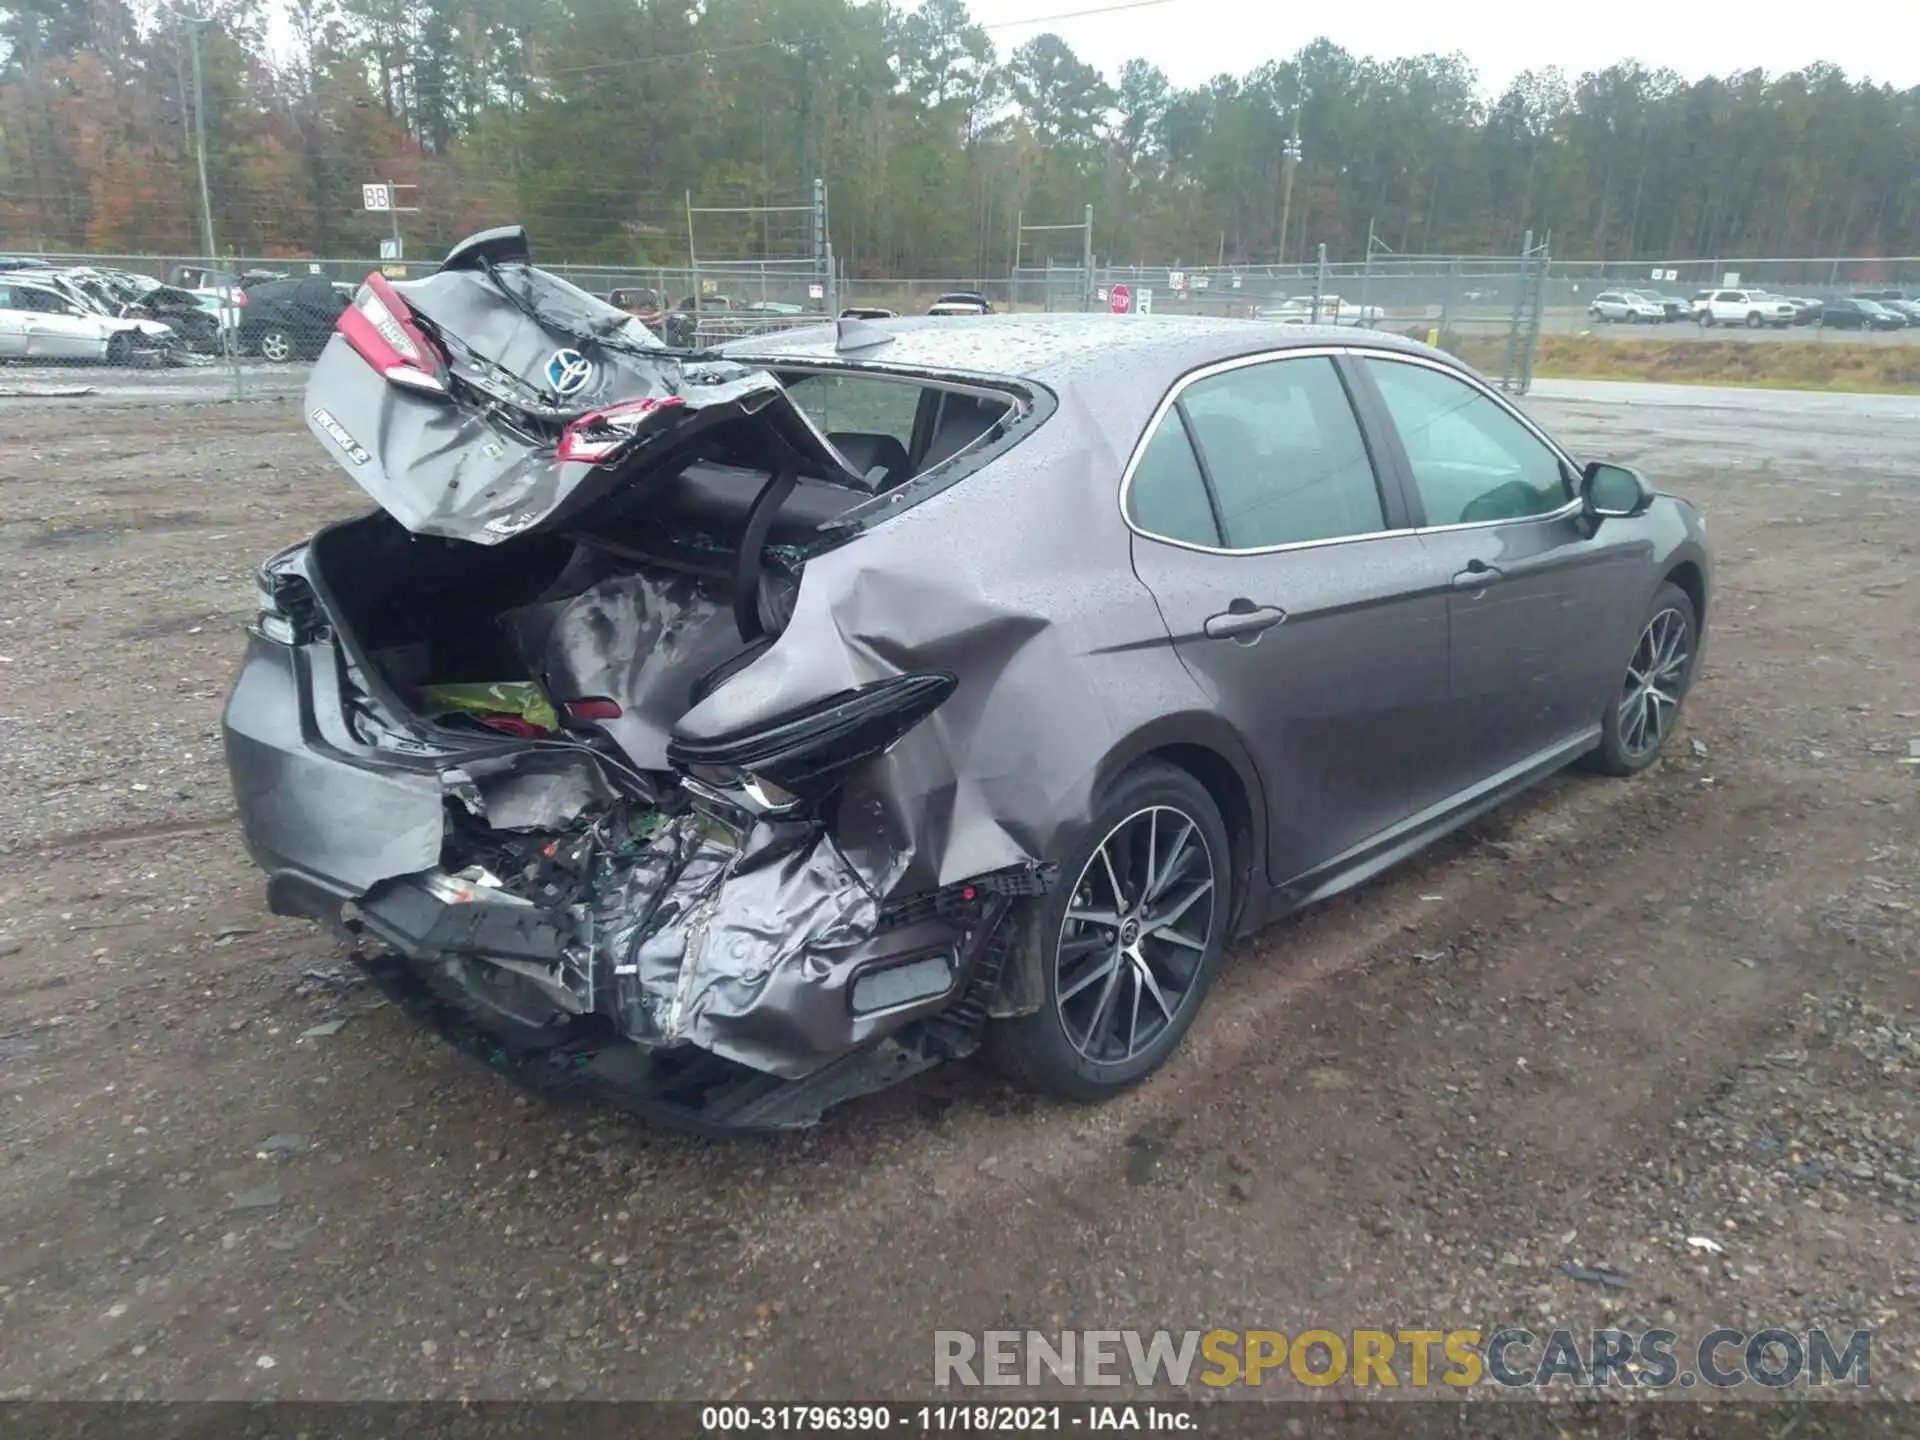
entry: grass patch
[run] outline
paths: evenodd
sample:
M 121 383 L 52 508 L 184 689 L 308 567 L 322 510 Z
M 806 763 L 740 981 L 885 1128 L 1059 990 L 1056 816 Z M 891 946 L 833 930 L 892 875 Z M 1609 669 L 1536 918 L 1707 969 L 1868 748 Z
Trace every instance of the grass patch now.
M 1611 340 L 1586 337 L 1542 337 L 1533 372 L 1536 377 L 1874 393 L 1920 394 L 1920 345 L 1787 340 L 1750 342 L 1716 341 Z M 1483 371 L 1498 374 L 1506 362 L 1505 338 L 1461 337 L 1449 348 Z

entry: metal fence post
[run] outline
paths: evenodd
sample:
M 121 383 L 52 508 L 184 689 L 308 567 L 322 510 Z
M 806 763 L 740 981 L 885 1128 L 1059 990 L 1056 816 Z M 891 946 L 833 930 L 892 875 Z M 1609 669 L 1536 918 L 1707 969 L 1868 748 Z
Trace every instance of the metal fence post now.
M 1364 326 L 1371 289 L 1375 236 L 1375 220 L 1370 218 L 1366 241 L 1366 250 L 1360 286 L 1359 305 L 1360 323 Z
M 1530 257 L 1533 247 L 1533 232 L 1530 228 L 1525 231 L 1519 261 L 1516 291 L 1510 320 L 1506 358 L 1502 379 L 1502 390 L 1513 390 L 1517 375 L 1519 342 L 1530 268 Z
M 1317 257 L 1312 296 L 1311 323 L 1316 325 L 1320 323 L 1322 298 L 1326 290 L 1327 252 L 1325 243 L 1320 243 L 1317 248 Z
M 1455 311 L 1458 305 L 1458 292 L 1462 269 L 1461 257 L 1455 255 L 1450 261 L 1447 282 L 1444 289 L 1436 338 L 1442 347 L 1446 345 L 1448 333 L 1453 321 Z
M 1083 222 L 1084 226 L 1081 262 L 1081 308 L 1083 312 L 1094 309 L 1093 282 L 1093 206 L 1089 203 L 1085 206 Z
M 1539 258 L 1532 285 L 1526 332 L 1523 340 L 1518 392 L 1523 395 L 1529 392 L 1541 332 L 1544 303 L 1549 281 L 1551 261 L 1549 232 L 1548 238 L 1542 242 Z
M 232 399 L 243 400 L 246 394 L 245 372 L 241 362 L 240 323 L 242 319 L 235 290 L 239 282 L 239 264 L 230 254 L 223 282 L 220 287 L 223 347 L 228 357 L 232 386 Z M 208 269 L 216 275 L 221 273 L 218 257 L 209 257 Z

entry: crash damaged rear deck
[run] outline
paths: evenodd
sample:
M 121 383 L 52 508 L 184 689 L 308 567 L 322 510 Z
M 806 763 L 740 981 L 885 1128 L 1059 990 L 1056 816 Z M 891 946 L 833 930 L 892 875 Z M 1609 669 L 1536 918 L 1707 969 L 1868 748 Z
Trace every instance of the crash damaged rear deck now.
M 449 858 L 486 852 L 489 862 L 393 878 L 351 901 L 308 879 L 282 872 L 268 887 L 272 909 L 334 927 L 393 999 L 458 1045 L 538 1091 L 578 1094 L 706 1131 L 811 1125 L 825 1108 L 975 1050 L 1014 943 L 1013 902 L 1048 888 L 1050 871 L 1024 867 L 883 905 L 885 875 L 863 872 L 816 823 L 760 824 L 740 834 L 693 808 L 675 817 L 618 804 L 583 828 L 558 835 L 472 837 L 472 827 L 450 826 Z
M 397 286 L 370 275 L 314 370 L 306 399 L 314 435 L 382 508 L 274 556 L 260 570 L 261 605 L 226 713 L 226 749 L 242 823 L 275 910 L 339 927 L 445 1030 L 486 1037 L 483 1051 L 618 1079 L 616 1099 L 703 1126 L 805 1124 L 825 1105 L 974 1048 L 988 1016 L 1039 1002 L 1007 995 L 1015 902 L 1048 890 L 1053 789 L 1031 785 L 1031 761 L 988 750 L 986 775 L 959 768 L 991 684 L 961 695 L 951 655 L 883 632 L 921 612 L 964 621 L 964 657 L 997 675 L 1000 650 L 1031 658 L 1035 620 L 968 594 L 905 605 L 870 537 L 1034 432 L 1041 395 L 1020 382 L 798 361 L 791 368 L 669 351 L 626 316 L 527 263 L 523 234 L 498 231 L 459 246 L 435 276 Z M 1012 789 L 1043 807 L 1040 824 L 1008 825 L 982 786 Z M 891 338 L 840 333 L 864 357 Z

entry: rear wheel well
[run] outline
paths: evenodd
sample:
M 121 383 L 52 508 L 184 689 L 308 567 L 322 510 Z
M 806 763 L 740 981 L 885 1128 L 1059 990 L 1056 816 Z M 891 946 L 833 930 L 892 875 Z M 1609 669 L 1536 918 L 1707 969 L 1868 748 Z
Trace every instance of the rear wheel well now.
M 1158 760 L 1188 772 L 1206 789 L 1217 806 L 1228 833 L 1235 884 L 1235 893 L 1229 938 L 1236 934 L 1253 889 L 1251 872 L 1255 846 L 1254 816 L 1251 803 L 1237 769 L 1223 755 L 1200 744 L 1166 744 L 1140 757 L 1142 761 Z
M 1676 585 L 1686 594 L 1693 607 L 1696 626 L 1703 629 L 1706 622 L 1706 600 L 1703 576 L 1698 566 L 1689 560 L 1674 567 L 1667 575 L 1664 582 Z

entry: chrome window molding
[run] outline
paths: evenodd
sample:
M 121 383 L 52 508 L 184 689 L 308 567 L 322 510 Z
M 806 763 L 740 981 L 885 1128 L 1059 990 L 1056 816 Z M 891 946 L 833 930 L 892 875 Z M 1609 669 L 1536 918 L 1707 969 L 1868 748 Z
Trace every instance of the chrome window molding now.
M 1348 343 L 1337 345 L 1286 347 L 1212 363 L 1181 376 L 1158 405 L 1131 452 L 1117 492 L 1122 522 L 1132 534 L 1153 542 L 1198 553 L 1232 557 L 1259 556 L 1335 546 L 1391 537 L 1451 533 L 1507 525 L 1564 520 L 1579 512 L 1582 503 L 1577 496 L 1558 509 L 1537 515 L 1444 525 L 1388 529 L 1260 547 L 1232 548 L 1205 545 L 1155 534 L 1136 524 L 1130 512 L 1130 489 L 1147 445 L 1187 388 L 1213 376 L 1258 365 L 1294 359 L 1350 357 L 1383 360 L 1420 366 L 1454 377 L 1498 405 L 1561 462 L 1567 475 L 1578 475 L 1579 468 L 1563 449 L 1494 389 L 1457 366 L 1405 352 Z

